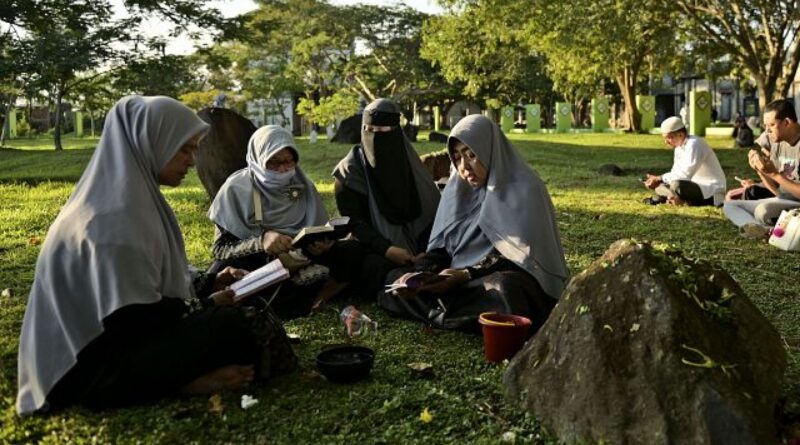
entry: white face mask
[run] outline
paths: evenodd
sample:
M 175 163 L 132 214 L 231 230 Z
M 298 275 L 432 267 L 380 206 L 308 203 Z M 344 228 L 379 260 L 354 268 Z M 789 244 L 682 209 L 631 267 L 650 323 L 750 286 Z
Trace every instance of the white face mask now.
M 292 169 L 282 172 L 266 169 L 264 170 L 265 174 L 265 182 L 271 185 L 280 186 L 284 186 L 288 185 L 291 180 L 295 175 L 295 170 L 293 167 Z

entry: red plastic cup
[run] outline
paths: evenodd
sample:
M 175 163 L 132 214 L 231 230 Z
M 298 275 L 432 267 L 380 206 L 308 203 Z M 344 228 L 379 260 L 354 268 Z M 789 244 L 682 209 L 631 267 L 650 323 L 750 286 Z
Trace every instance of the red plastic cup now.
M 499 362 L 513 357 L 522 347 L 527 339 L 531 324 L 531 320 L 522 316 L 507 314 L 499 314 L 495 312 L 486 312 L 479 315 L 479 321 L 483 332 L 485 359 L 490 362 Z

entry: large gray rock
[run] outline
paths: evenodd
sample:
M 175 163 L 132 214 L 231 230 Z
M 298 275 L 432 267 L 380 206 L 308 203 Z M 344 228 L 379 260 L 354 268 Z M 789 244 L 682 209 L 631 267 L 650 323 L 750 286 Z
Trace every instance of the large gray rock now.
M 787 359 L 779 334 L 727 273 L 703 262 L 686 259 L 680 253 L 626 240 L 615 242 L 601 258 L 572 280 L 544 327 L 513 359 L 504 377 L 508 396 L 537 417 L 555 435 L 567 443 L 582 441 L 624 444 L 776 444 L 773 413 Z
M 213 200 L 219 189 L 230 174 L 246 166 L 246 154 L 248 141 L 256 129 L 252 122 L 231 110 L 223 108 L 206 108 L 198 111 L 198 116 L 211 126 L 205 138 L 200 139 L 196 160 L 197 173 L 209 197 Z
M 357 144 L 361 142 L 362 114 L 357 114 L 347 118 L 341 122 L 335 134 L 331 140 L 331 142 L 351 144 Z
M 447 150 L 440 151 L 426 154 L 420 157 L 423 166 L 435 182 L 449 177 L 451 161 Z

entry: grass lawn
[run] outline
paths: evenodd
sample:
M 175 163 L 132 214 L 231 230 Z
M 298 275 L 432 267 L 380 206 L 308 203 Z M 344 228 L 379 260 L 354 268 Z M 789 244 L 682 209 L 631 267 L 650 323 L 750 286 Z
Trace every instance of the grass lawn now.
M 481 337 L 458 333 L 425 331 L 420 325 L 389 317 L 371 304 L 361 308 L 380 323 L 379 334 L 356 340 L 377 350 L 376 364 L 369 380 L 350 385 L 329 384 L 314 373 L 314 355 L 323 345 L 348 342 L 334 310 L 326 309 L 309 317 L 287 323 L 287 330 L 303 337 L 296 349 L 304 369 L 245 391 L 261 401 L 248 411 L 238 408 L 240 394 L 222 394 L 222 413 L 211 411 L 208 397 L 171 398 L 152 406 L 94 413 L 80 409 L 20 420 L 14 410 L 18 337 L 40 243 L 90 157 L 95 140 L 66 139 L 64 152 L 53 153 L 47 140 L 9 142 L 14 149 L 0 149 L 0 288 L 13 288 L 16 298 L 0 299 L 0 443 L 346 443 L 498 443 L 506 432 L 513 432 L 520 443 L 553 443 L 533 418 L 504 403 L 501 380 L 505 365 L 491 365 L 483 361 Z M 795 287 L 800 270 L 798 256 L 740 237 L 718 208 L 650 207 L 639 202 L 648 194 L 636 179 L 645 172 L 662 173 L 671 167 L 672 155 L 658 136 L 602 134 L 536 135 L 513 134 L 509 137 L 544 179 L 553 198 L 570 269 L 575 275 L 593 261 L 615 240 L 626 237 L 672 243 L 690 255 L 715 261 L 729 271 L 792 346 L 800 335 L 800 305 Z M 195 173 L 180 188 L 163 190 L 181 222 L 190 261 L 201 267 L 209 265 L 213 227 L 204 215 L 209 203 Z M 301 139 L 301 166 L 317 184 L 329 210 L 335 209 L 329 172 L 350 147 Z M 752 177 L 744 151 L 732 149 L 733 139 L 710 139 L 733 186 L 733 176 Z M 790 363 L 783 389 L 791 407 L 800 402 L 798 349 L 790 346 Z M 436 375 L 431 379 L 417 379 L 405 365 L 412 362 L 432 362 Z M 596 167 L 611 161 L 629 172 L 623 177 L 599 176 Z M 441 149 L 439 144 L 421 143 L 415 145 L 421 153 Z M 420 413 L 427 408 L 434 418 L 428 424 L 420 421 Z

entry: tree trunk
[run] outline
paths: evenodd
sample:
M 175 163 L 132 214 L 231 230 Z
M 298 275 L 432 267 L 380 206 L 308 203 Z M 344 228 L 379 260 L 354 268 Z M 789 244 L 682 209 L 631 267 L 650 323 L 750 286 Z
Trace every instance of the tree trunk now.
M 89 111 L 90 123 L 91 133 L 91 137 L 94 138 L 95 136 L 95 120 L 92 111 Z
M 54 147 L 57 152 L 63 150 L 61 139 L 62 115 L 62 105 L 64 93 L 63 90 L 63 86 L 60 85 L 57 90 L 56 95 L 56 104 L 55 108 L 56 112 L 54 130 Z
M 770 82 L 766 81 L 763 76 L 756 76 L 755 79 L 757 84 L 757 88 L 759 97 L 759 112 L 762 113 L 768 103 L 772 101 L 772 96 L 774 93 L 774 88 L 770 88 Z
M 5 118 L 2 122 L 2 126 L 0 128 L 0 147 L 4 146 L 6 137 L 6 130 L 9 113 L 11 106 L 10 104 L 14 102 L 13 100 L 10 100 L 8 105 L 6 107 Z
M 626 123 L 628 131 L 636 132 L 640 131 L 641 116 L 635 102 L 635 76 L 630 71 L 626 69 L 616 77 L 617 82 L 623 97 L 626 114 Z

